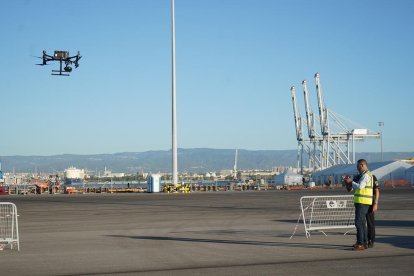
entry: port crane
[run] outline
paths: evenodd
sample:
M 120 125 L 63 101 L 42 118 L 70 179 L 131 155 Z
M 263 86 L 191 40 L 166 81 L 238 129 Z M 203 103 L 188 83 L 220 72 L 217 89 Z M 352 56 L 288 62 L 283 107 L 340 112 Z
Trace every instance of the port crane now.
M 52 70 L 52 75 L 65 76 L 69 76 L 69 73 L 72 72 L 72 66 L 71 68 L 72 63 L 77 69 L 79 66 L 79 61 L 82 57 L 79 51 L 78 51 L 76 55 L 72 56 L 70 56 L 68 51 L 65 51 L 55 50 L 53 56 L 48 54 L 43 49 L 43 53 L 41 57 L 36 57 L 42 59 L 42 63 L 40 63 L 35 65 L 43 66 L 48 65 L 47 63 L 51 61 L 58 61 L 60 65 L 60 66 L 59 70 Z
M 307 84 L 306 80 L 303 80 L 302 83 L 304 98 L 306 118 L 307 118 L 307 125 L 309 141 L 308 151 L 309 159 L 308 157 L 309 163 L 309 168 L 314 168 L 320 163 L 321 157 L 316 154 L 318 151 L 321 152 L 320 148 L 324 139 L 316 135 L 315 124 L 315 116 L 311 108 L 308 94 Z
M 316 135 L 314 124 L 314 113 L 310 110 L 310 106 L 308 98 L 308 93 L 305 80 L 302 83 L 304 90 L 305 105 L 306 117 L 306 122 L 308 131 L 308 135 L 309 139 L 303 137 L 303 127 L 302 118 L 298 109 L 297 104 L 296 90 L 294 85 L 291 88 L 292 100 L 293 104 L 294 118 L 296 133 L 296 138 L 298 142 L 297 157 L 297 167 L 303 175 L 303 155 L 306 153 L 308 156 L 309 168 L 317 166 L 316 165 L 319 161 L 315 153 L 316 151 L 316 147 L 321 140 Z
M 296 134 L 296 138 L 298 143 L 297 156 L 297 168 L 300 168 L 302 173 L 303 164 L 303 151 L 304 151 L 308 141 L 304 140 L 303 136 L 302 125 L 302 119 L 297 107 L 297 103 L 296 92 L 295 86 L 291 86 L 291 92 L 293 105 L 294 117 L 295 126 Z
M 303 174 L 303 155 L 308 153 L 309 169 L 313 171 L 325 169 L 338 164 L 348 164 L 355 163 L 355 141 L 363 141 L 367 138 L 375 138 L 379 139 L 382 133 L 376 133 L 364 128 L 351 128 L 344 123 L 340 115 L 327 108 L 324 102 L 320 78 L 320 73 L 314 74 L 318 105 L 319 121 L 320 125 L 319 127 L 320 133 L 317 133 L 315 126 L 316 117 L 311 108 L 308 94 L 307 84 L 306 79 L 302 82 L 305 106 L 306 120 L 308 139 L 304 139 L 302 131 L 302 120 L 297 105 L 296 95 L 294 86 L 291 87 L 296 134 L 296 138 L 298 142 L 298 155 L 297 160 L 298 168 Z

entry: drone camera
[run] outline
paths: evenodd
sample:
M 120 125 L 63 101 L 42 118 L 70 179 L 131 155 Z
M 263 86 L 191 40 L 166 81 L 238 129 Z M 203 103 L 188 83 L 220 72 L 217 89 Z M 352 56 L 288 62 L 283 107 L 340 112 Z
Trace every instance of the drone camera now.
M 54 58 L 57 59 L 61 60 L 66 59 L 69 57 L 69 52 L 67 51 L 54 51 Z
M 68 66 L 66 66 L 65 68 L 64 66 L 64 71 L 67 72 L 71 72 L 72 71 L 72 67 Z

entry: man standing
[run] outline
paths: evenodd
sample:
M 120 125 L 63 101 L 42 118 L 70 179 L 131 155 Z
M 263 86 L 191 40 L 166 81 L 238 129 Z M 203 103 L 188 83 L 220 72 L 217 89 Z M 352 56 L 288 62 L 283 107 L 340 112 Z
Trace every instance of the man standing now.
M 343 178 L 345 182 L 349 191 L 353 189 L 354 191 L 355 219 L 355 224 L 357 232 L 357 242 L 353 245 L 352 249 L 357 251 L 364 250 L 368 248 L 367 242 L 368 242 L 367 232 L 366 217 L 368 213 L 369 208 L 372 204 L 373 200 L 373 178 L 371 172 L 368 171 L 368 165 L 366 160 L 360 159 L 357 163 L 357 169 L 359 173 L 358 180 L 354 181 L 347 176 Z
M 367 229 L 368 245 L 369 249 L 374 247 L 375 237 L 375 219 L 374 212 L 376 212 L 378 207 L 379 193 L 379 186 L 378 181 L 375 175 L 371 175 L 373 176 L 373 202 L 369 209 L 368 213 L 366 217 L 367 223 Z

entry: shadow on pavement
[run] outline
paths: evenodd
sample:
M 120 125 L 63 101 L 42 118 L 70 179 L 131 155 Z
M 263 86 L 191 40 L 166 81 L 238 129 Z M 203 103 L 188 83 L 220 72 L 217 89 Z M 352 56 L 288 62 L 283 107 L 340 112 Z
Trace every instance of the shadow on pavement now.
M 189 242 L 196 243 L 208 243 L 227 244 L 242 245 L 265 246 L 272 246 L 276 247 L 280 246 L 291 247 L 308 248 L 331 249 L 337 249 L 346 250 L 350 249 L 350 246 L 339 245 L 331 244 L 316 244 L 306 243 L 284 242 L 270 242 L 262 241 L 240 240 L 216 239 L 192 238 L 175 237 L 159 236 L 138 236 L 116 235 L 108 235 L 108 237 L 119 238 L 124 238 L 144 240 L 169 241 Z
M 414 228 L 414 221 L 402 220 L 376 220 L 376 226 L 386 227 L 390 227 L 407 228 Z
M 376 243 L 384 243 L 388 244 L 401 248 L 414 249 L 414 236 L 407 236 L 387 235 L 377 235 L 376 239 Z

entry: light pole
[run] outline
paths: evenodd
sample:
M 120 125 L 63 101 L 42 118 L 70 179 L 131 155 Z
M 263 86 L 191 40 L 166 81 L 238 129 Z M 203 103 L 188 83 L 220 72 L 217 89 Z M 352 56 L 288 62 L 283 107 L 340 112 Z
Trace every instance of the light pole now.
M 378 122 L 378 126 L 380 127 L 380 131 L 381 147 L 381 161 L 383 161 L 383 134 L 382 127 L 384 126 L 384 122 Z
M 177 143 L 176 120 L 176 77 L 175 54 L 175 21 L 174 4 L 174 0 L 170 3 L 172 4 L 172 181 L 172 185 L 178 184 L 177 161 Z

